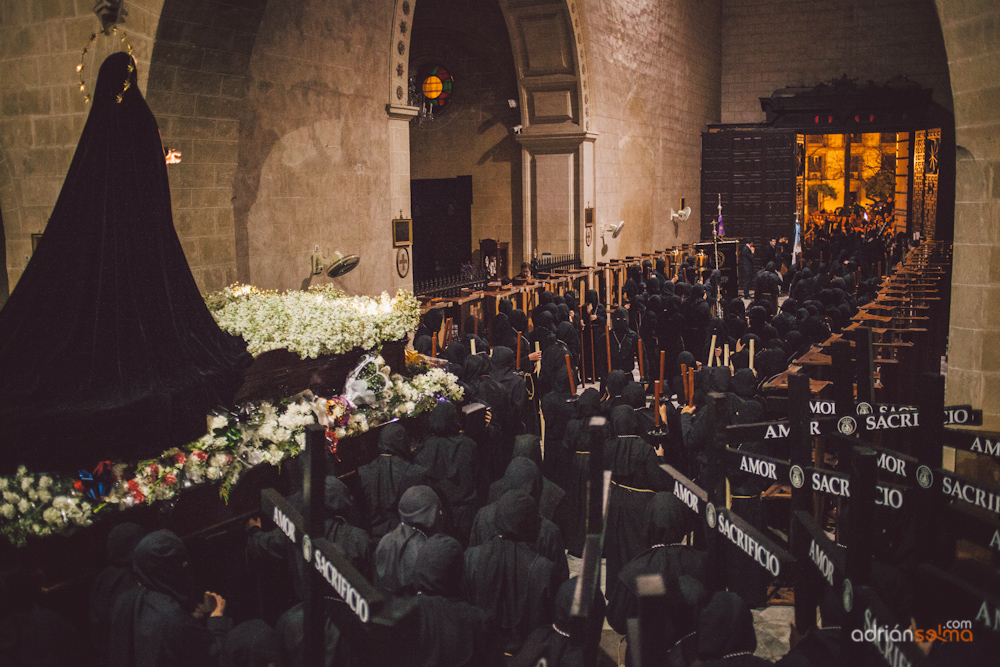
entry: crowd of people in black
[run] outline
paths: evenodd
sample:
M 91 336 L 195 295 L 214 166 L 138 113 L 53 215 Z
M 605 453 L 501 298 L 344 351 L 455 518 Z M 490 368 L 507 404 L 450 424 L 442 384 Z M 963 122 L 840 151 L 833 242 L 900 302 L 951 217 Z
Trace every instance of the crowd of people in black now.
M 444 400 L 422 418 L 384 425 L 378 434 L 378 458 L 342 479 L 328 475 L 324 491 L 325 535 L 383 595 L 413 599 L 413 612 L 399 624 L 407 665 L 499 665 L 530 641 L 546 643 L 548 665 L 581 665 L 581 647 L 569 642 L 569 609 L 575 587 L 566 556 L 581 558 L 586 530 L 589 419 L 605 417 L 603 460 L 611 475 L 605 542 L 605 596 L 595 602 L 612 629 L 622 635 L 637 612 L 636 577 L 654 572 L 664 575 L 672 615 L 662 624 L 672 648 L 661 664 L 759 665 L 751 608 L 765 604 L 765 575 L 737 554 L 727 561 L 724 590 L 713 590 L 693 515 L 671 492 L 673 481 L 660 465 L 665 462 L 697 480 L 712 420 L 705 408 L 710 391 L 725 394 L 729 423 L 759 422 L 764 412 L 759 387 L 812 345 L 845 327 L 861 302 L 873 296 L 879 279 L 857 271 L 856 253 L 838 254 L 828 263 L 813 262 L 794 272 L 780 307 L 767 289 L 748 305 L 741 298 L 719 305 L 711 274 L 700 276 L 689 259 L 675 277 L 665 275 L 662 259 L 629 269 L 624 306 L 611 308 L 592 290 L 583 295 L 544 292 L 529 316 L 504 299 L 489 327 L 474 321 L 438 354 L 466 388 L 460 406 Z M 297 548 L 266 517 L 248 522 L 245 554 L 257 619 L 233 627 L 221 595 L 195 590 L 184 542 L 165 529 L 145 535 L 131 523 L 116 527 L 108 541 L 109 566 L 95 581 L 90 603 L 92 637 L 103 665 L 157 667 L 167 665 L 302 665 L 304 564 Z M 369 659 L 338 624 L 344 602 L 328 591 L 327 665 L 365 664 Z M 732 476 L 733 511 L 755 524 L 762 524 L 759 477 Z M 415 334 L 414 347 L 427 355 L 442 324 L 441 310 L 429 310 Z M 665 377 L 660 416 L 663 426 L 654 433 L 653 378 Z M 687 400 L 681 366 L 696 370 L 692 396 Z M 777 456 L 762 443 L 744 443 L 743 448 Z M 17 661 L 16 642 L 10 641 L 10 665 L 45 663 Z M 301 508 L 301 492 L 288 499 Z

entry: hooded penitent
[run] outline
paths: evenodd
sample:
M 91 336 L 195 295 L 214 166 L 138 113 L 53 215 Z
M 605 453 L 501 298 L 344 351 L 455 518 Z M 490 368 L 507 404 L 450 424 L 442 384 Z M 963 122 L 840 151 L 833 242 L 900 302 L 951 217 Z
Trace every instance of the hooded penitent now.
M 156 120 L 139 91 L 133 57 L 121 51 L 108 57 L 100 68 L 90 112 L 61 191 L 36 251 L 0 314 L 0 473 L 22 464 L 48 470 L 90 468 L 103 459 L 138 460 L 197 438 L 205 432 L 205 415 L 213 406 L 229 404 L 243 381 L 244 370 L 251 360 L 244 341 L 219 329 L 199 292 L 173 225 L 167 170 Z
M 218 651 L 231 621 L 220 616 L 199 621 L 191 615 L 198 597 L 188 562 L 188 554 L 180 538 L 169 530 L 160 530 L 149 534 L 134 548 L 133 568 L 140 585 L 134 587 L 119 598 L 112 613 L 110 637 L 110 663 L 124 667 L 164 667 L 184 662 L 188 664 L 206 660 L 210 654 Z
M 430 534 L 432 534 L 440 512 L 440 500 L 434 491 L 426 486 L 415 486 L 405 492 L 399 504 L 400 525 L 382 538 L 375 553 L 375 575 L 376 585 L 385 592 L 391 594 L 401 594 L 410 592 L 414 565 L 419 554 Z
M 727 591 L 715 592 L 700 615 L 698 631 L 699 643 L 699 657 L 704 661 L 742 655 L 752 655 L 756 648 L 757 642 L 751 611 L 745 602 L 737 594 Z
M 464 560 L 462 547 L 453 538 L 439 534 L 429 537 L 414 563 L 413 578 L 414 587 L 419 594 L 416 598 L 416 628 L 419 638 L 413 647 L 414 655 L 407 655 L 406 664 L 425 666 L 452 665 L 456 666 L 490 664 L 489 659 L 499 653 L 491 641 L 494 634 L 485 611 L 461 600 Z
M 400 498 L 407 489 L 413 486 L 427 483 L 426 469 L 410 462 L 410 450 L 409 439 L 405 429 L 397 421 L 384 426 L 380 432 L 378 444 L 379 456 L 372 462 L 357 469 L 364 493 L 367 517 L 373 537 L 379 539 L 391 530 L 398 522 L 396 508 Z
M 552 562 L 538 554 L 532 546 L 537 535 L 539 520 L 536 505 L 529 495 L 522 491 L 510 491 L 498 502 L 497 523 L 500 534 L 482 545 L 468 548 L 465 555 L 466 588 L 471 602 L 485 611 L 497 622 L 505 644 L 505 652 L 515 654 L 529 633 L 535 628 L 551 621 L 553 594 Z
M 135 523 L 122 523 L 111 530 L 106 541 L 106 551 L 110 564 L 99 573 L 91 590 L 89 609 L 89 619 L 96 643 L 105 655 L 111 613 L 118 598 L 137 582 L 133 569 L 133 555 L 135 548 L 143 536 L 143 530 Z

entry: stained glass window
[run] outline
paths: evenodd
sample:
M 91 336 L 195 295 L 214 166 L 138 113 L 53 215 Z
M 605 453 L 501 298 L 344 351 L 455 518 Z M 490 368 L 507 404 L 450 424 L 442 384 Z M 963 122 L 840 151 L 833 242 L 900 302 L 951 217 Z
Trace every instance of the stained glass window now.
M 421 84 L 421 91 L 427 103 L 436 111 L 442 109 L 448 105 L 451 99 L 454 81 L 451 75 L 442 66 L 431 66 L 425 71 Z

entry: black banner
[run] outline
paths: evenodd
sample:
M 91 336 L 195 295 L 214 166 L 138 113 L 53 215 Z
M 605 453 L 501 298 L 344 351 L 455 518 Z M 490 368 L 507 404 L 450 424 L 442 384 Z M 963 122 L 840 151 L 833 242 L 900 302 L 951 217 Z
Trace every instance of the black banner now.
M 674 482 L 672 493 L 696 514 L 702 514 L 708 501 L 707 493 L 703 489 L 670 465 L 662 464 L 661 467 L 674 478 Z
M 969 480 L 951 472 L 938 469 L 933 472 L 933 478 L 939 478 L 940 482 L 936 479 L 926 480 L 920 485 L 926 488 L 930 488 L 931 484 L 937 484 L 942 494 L 950 499 L 962 501 L 980 508 L 989 512 L 995 517 L 1000 517 L 1000 490 L 990 488 L 975 481 Z
M 377 613 L 384 601 L 382 596 L 353 566 L 340 550 L 323 538 L 311 540 L 304 530 L 304 520 L 300 513 L 274 489 L 264 489 L 262 493 L 262 511 L 274 521 L 291 542 L 299 546 L 301 557 L 314 566 L 323 578 L 344 601 L 362 623 L 368 623 L 373 614 Z
M 745 553 L 758 565 L 767 571 L 774 577 L 780 576 L 783 567 L 788 568 L 793 566 L 796 561 L 794 557 L 740 517 L 728 509 L 715 507 L 708 503 L 705 514 L 707 523 L 710 529 L 716 530 L 738 548 Z
M 946 444 L 968 451 L 989 456 L 1000 459 L 1000 433 L 979 431 L 967 431 L 951 429 L 944 430 Z
M 726 433 L 730 443 L 735 444 L 745 442 L 772 440 L 786 440 L 790 434 L 790 423 L 786 421 L 774 421 L 750 424 L 732 425 L 726 427 Z M 836 432 L 839 419 L 835 417 L 810 419 L 810 435 L 820 435 Z
M 809 535 L 810 543 L 807 553 L 809 558 L 817 568 L 821 577 L 830 586 L 837 586 L 843 581 L 845 570 L 845 550 L 834 543 L 810 515 L 797 509 L 793 514 L 793 519 L 798 521 Z
M 782 484 L 787 483 L 790 465 L 789 461 L 755 453 L 741 451 L 736 449 L 726 448 L 724 452 L 729 460 L 728 464 L 731 469 L 737 469 L 743 472 L 761 477 Z
M 840 472 L 824 470 L 809 467 L 804 469 L 803 483 L 810 491 L 846 498 L 850 498 L 850 475 Z M 879 506 L 884 506 L 894 509 L 899 509 L 904 505 L 905 495 L 910 489 L 905 485 L 888 482 L 877 482 L 875 492 L 875 503 Z M 797 474 L 790 473 L 794 485 L 797 478 Z

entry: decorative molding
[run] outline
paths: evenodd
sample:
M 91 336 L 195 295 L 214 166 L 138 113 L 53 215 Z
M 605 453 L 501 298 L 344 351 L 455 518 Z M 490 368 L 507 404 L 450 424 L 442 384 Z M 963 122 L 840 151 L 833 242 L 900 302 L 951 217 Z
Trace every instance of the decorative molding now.
M 396 117 L 391 109 L 402 108 L 410 108 L 401 106 L 399 102 L 406 102 L 409 95 L 409 58 L 412 17 L 416 0 L 396 0 L 392 19 L 388 54 L 390 66 L 388 80 L 388 98 L 387 109 L 391 117 Z
M 387 104 L 386 109 L 387 113 L 391 119 L 408 121 L 411 119 L 416 117 L 419 111 L 417 107 L 395 104 Z
M 516 141 L 525 149 L 531 152 L 572 152 L 583 143 L 596 141 L 599 133 L 576 130 L 564 131 L 563 132 L 546 130 L 545 132 L 523 133 L 515 137 Z

